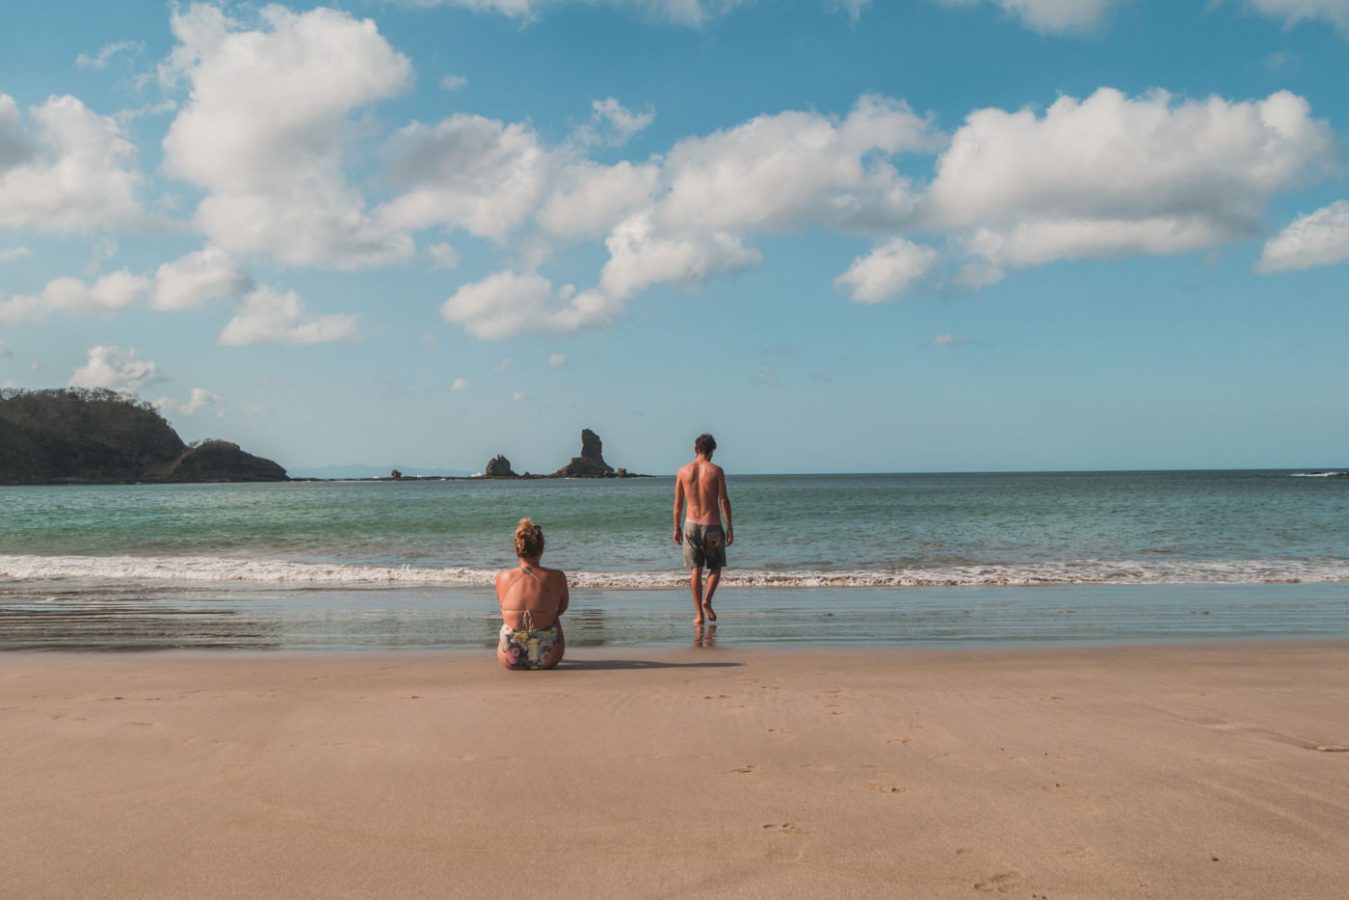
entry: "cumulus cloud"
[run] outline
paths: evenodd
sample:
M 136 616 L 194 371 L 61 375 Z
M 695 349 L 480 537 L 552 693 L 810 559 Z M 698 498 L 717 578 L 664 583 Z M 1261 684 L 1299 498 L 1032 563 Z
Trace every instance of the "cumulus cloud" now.
M 233 257 L 218 247 L 208 246 L 171 262 L 160 265 L 157 271 L 151 305 L 158 310 L 183 310 L 197 307 L 212 299 L 242 295 L 253 287 L 252 278 Z
M 589 238 L 602 236 L 620 222 L 649 205 L 660 183 L 661 171 L 657 164 L 635 164 L 625 161 L 609 166 L 582 160 L 565 168 L 555 181 L 555 188 L 542 206 L 537 217 L 539 224 L 551 235 L 565 239 Z
M 1056 260 L 1138 253 L 1179 253 L 1259 234 L 1263 210 L 1270 196 L 1334 165 L 1334 135 L 1326 122 L 1312 118 L 1306 100 L 1283 91 L 1260 101 L 1238 102 L 1215 98 L 1175 102 L 1163 91 L 1134 98 L 1104 87 L 1084 100 L 1063 96 L 1040 116 L 1032 110 L 978 109 L 967 118 L 938 163 L 937 174 L 922 204 L 922 217 L 930 229 L 964 232 L 956 239 L 965 253 L 993 267 L 1038 265 Z
M 203 409 L 221 404 L 224 400 L 221 396 L 204 388 L 197 387 L 192 389 L 187 400 L 181 402 L 171 397 L 160 397 L 154 404 L 160 411 L 168 415 L 191 416 Z
M 68 383 L 71 388 L 106 389 L 124 393 L 133 393 L 159 380 L 157 365 L 153 361 L 136 359 L 136 348 L 123 349 L 115 345 L 99 345 L 88 349 L 86 365 L 76 368 Z
M 14 99 L 0 92 L 0 227 L 29 228 L 38 231 L 61 233 L 84 231 L 97 227 L 113 227 L 143 220 L 143 210 L 136 196 L 144 180 L 136 165 L 136 149 L 113 118 L 95 114 L 74 96 L 55 96 L 28 111 L 27 123 Z
M 698 230 L 663 232 L 656 228 L 650 215 L 637 215 L 616 227 L 605 242 L 610 256 L 601 273 L 600 287 L 607 297 L 623 300 L 654 284 L 693 285 L 719 272 L 736 271 L 759 263 L 763 259 L 758 251 L 744 247 L 741 237 L 728 231 Z
M 454 379 L 450 387 L 450 393 L 454 394 L 463 393 L 467 391 L 469 387 L 469 383 L 467 379 L 461 377 Z
M 440 79 L 439 84 L 442 89 L 451 92 L 459 90 L 467 85 L 469 80 L 466 76 L 455 74 L 447 74 Z
M 1342 31 L 1349 31 L 1349 3 L 1344 0 L 1247 0 L 1248 6 L 1260 13 L 1282 20 L 1286 27 L 1291 27 L 1302 21 L 1322 20 L 1335 26 Z
M 511 230 L 526 222 L 545 186 L 550 159 L 532 129 L 521 123 L 508 124 L 476 115 L 455 115 L 432 126 L 414 122 L 397 132 L 386 145 L 388 178 L 405 191 L 380 209 L 380 220 L 393 228 L 415 230 L 436 226 L 460 228 L 481 236 L 503 242 Z
M 7 262 L 31 256 L 32 254 L 31 248 L 24 246 L 0 249 L 0 262 Z
M 871 231 L 909 224 L 915 200 L 910 182 L 899 174 L 889 158 L 899 153 L 935 150 L 939 138 L 931 132 L 928 121 L 899 101 L 867 94 L 843 120 L 812 112 L 792 111 L 757 117 L 733 128 L 678 142 L 668 155 L 665 172 L 671 188 L 656 210 L 660 224 L 689 228 L 737 229 L 752 228 L 771 231 L 795 231 L 810 225 L 821 225 L 847 231 Z
M 0 298 L 0 324 L 42 321 L 55 311 L 78 315 L 112 313 L 128 308 L 144 297 L 149 287 L 148 279 L 123 270 L 105 276 L 90 284 L 73 277 L 63 277 L 52 280 L 39 293 Z
M 568 360 L 565 354 L 555 352 L 550 354 L 548 361 L 549 368 L 558 368 L 563 367 L 567 364 Z
M 934 248 L 916 244 L 902 238 L 895 238 L 877 247 L 868 255 L 855 259 L 849 269 L 835 280 L 837 285 L 850 287 L 853 301 L 861 303 L 878 303 L 902 294 L 908 287 L 928 274 L 939 256 Z
M 479 281 L 461 286 L 442 306 L 442 316 L 448 321 L 463 325 L 470 334 L 483 339 L 499 339 L 523 332 L 557 330 L 555 306 L 563 300 L 561 292 L 555 291 L 549 280 L 537 274 L 502 271 L 489 276 Z
M 1067 33 L 1090 33 L 1101 25 L 1112 8 L 1122 4 L 1124 0 L 990 0 L 1009 14 L 1017 18 L 1027 27 L 1038 32 L 1058 34 Z M 984 0 L 934 0 L 942 5 L 968 7 L 981 4 Z
M 216 338 L 221 345 L 238 346 L 268 341 L 288 345 L 307 345 L 354 340 L 358 334 L 357 317 L 347 314 L 317 315 L 307 311 L 301 298 L 294 292 L 282 293 L 265 285 L 248 294 L 243 300 L 240 309 Z
M 1315 266 L 1332 264 L 1349 260 L 1349 201 L 1340 200 L 1314 212 L 1295 219 L 1265 245 L 1256 268 L 1261 273 L 1305 269 Z
M 163 142 L 167 171 L 208 191 L 195 211 L 195 224 L 223 249 L 236 254 L 265 253 L 286 265 L 325 265 L 349 270 L 404 258 L 413 252 L 412 238 L 371 218 L 361 193 L 348 183 L 343 165 L 355 111 L 405 91 L 411 84 L 411 63 L 387 43 L 374 24 L 325 7 L 298 14 L 276 5 L 264 7 L 258 29 L 242 30 L 218 9 L 199 4 L 173 13 L 171 26 L 178 43 L 160 75 L 169 83 L 185 77 L 191 84 L 190 99 L 173 121 Z

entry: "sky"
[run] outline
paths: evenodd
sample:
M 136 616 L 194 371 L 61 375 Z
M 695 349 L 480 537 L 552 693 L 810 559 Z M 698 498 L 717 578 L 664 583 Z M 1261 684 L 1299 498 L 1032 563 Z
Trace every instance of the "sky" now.
M 20 2 L 6 4 L 0 39 L 0 386 L 110 388 L 153 402 L 188 441 L 223 436 L 302 475 L 351 464 L 416 471 L 476 470 L 502 452 L 518 471 L 551 472 L 578 452 L 582 427 L 599 432 L 610 464 L 657 475 L 674 471 L 704 430 L 718 436 L 717 459 L 732 473 L 985 471 L 1349 466 L 1349 197 L 1344 136 L 1349 128 L 1349 0 L 348 0 L 331 4 Z

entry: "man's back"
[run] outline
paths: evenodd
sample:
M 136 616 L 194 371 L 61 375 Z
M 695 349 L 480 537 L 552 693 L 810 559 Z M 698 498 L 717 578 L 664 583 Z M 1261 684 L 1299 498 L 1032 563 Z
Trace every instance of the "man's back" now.
M 696 459 L 680 469 L 678 479 L 687 503 L 687 521 L 700 524 L 721 524 L 720 501 L 724 494 L 724 473 L 721 467 L 704 459 Z

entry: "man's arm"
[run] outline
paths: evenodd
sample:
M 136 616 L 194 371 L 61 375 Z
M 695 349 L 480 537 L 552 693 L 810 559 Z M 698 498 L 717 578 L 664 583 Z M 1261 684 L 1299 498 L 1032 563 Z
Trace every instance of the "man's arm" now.
M 726 542 L 729 547 L 733 542 L 732 510 L 727 491 L 724 470 L 718 469 L 718 484 L 719 502 L 725 521 Z
M 674 524 L 673 533 L 673 539 L 676 544 L 682 544 L 681 522 L 686 499 L 684 489 L 682 473 L 677 473 L 676 480 L 673 513 Z

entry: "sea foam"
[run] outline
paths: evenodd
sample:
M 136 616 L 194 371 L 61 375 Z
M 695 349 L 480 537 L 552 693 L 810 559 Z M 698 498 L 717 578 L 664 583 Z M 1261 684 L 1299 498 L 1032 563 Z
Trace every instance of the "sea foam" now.
M 1317 583 L 1349 581 L 1349 559 L 1317 559 L 1269 559 L 1226 561 L 1182 560 L 1150 561 L 1092 559 L 1034 563 L 915 567 L 892 571 L 764 570 L 727 570 L 722 584 L 748 588 L 803 587 L 1018 586 L 1069 584 L 1200 584 Z M 390 567 L 205 556 L 66 556 L 0 555 L 0 579 L 29 582 L 68 579 L 158 585 L 168 582 L 241 583 L 303 587 L 492 587 L 495 569 L 463 567 Z M 686 571 L 568 572 L 569 581 L 575 589 L 672 589 L 687 584 Z

